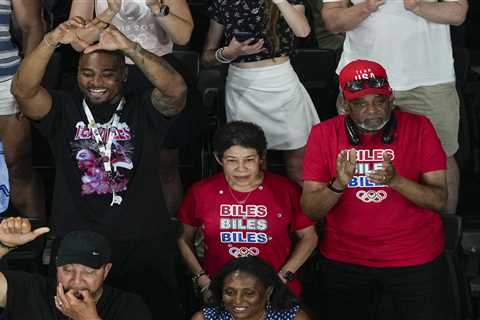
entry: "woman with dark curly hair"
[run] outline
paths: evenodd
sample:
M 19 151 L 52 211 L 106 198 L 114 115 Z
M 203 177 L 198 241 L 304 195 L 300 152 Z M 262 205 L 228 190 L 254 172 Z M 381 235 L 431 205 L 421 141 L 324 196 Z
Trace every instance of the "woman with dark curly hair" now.
M 288 176 L 301 185 L 303 162 L 303 152 L 311 127 L 319 121 L 313 102 L 290 64 L 289 57 L 293 54 L 295 46 L 295 37 L 306 37 L 310 32 L 310 27 L 304 13 L 303 0 L 213 0 L 209 10 L 211 20 L 201 59 L 204 65 L 211 66 L 222 64 L 229 64 L 228 74 L 225 89 L 225 104 L 227 121 L 242 120 L 256 123 L 264 129 L 270 150 L 283 150 Z
M 294 295 L 288 289 L 277 276 L 275 271 L 268 263 L 257 257 L 246 257 L 236 259 L 226 264 L 219 272 L 213 281 L 211 286 L 212 298 L 212 303 L 194 315 L 192 320 L 291 320 L 306 320 L 310 319 L 305 312 L 301 310 Z
M 191 188 L 180 206 L 178 217 L 183 227 L 183 231 L 177 243 L 183 258 L 193 275 L 194 280 L 203 293 L 207 293 L 211 277 L 215 276 L 224 264 L 236 258 L 248 256 L 259 256 L 270 264 L 278 274 L 278 278 L 288 285 L 296 295 L 301 293 L 300 283 L 296 276 L 297 271 L 310 255 L 317 245 L 318 238 L 314 228 L 314 223 L 305 215 L 300 206 L 301 188 L 286 177 L 279 176 L 264 170 L 264 161 L 266 154 L 266 140 L 262 129 L 255 124 L 241 121 L 233 121 L 218 130 L 214 137 L 214 151 L 216 160 L 222 167 L 224 171 L 195 183 Z M 205 253 L 202 260 L 197 257 L 193 246 L 194 236 L 197 231 L 203 232 Z

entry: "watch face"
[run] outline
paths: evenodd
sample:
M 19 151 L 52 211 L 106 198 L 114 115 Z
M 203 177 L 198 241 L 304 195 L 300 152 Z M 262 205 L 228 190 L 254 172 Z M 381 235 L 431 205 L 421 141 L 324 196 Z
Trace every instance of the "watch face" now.
M 161 5 L 159 15 L 163 17 L 168 15 L 169 13 L 169 6 L 167 5 Z
M 285 274 L 285 278 L 289 281 L 291 281 L 295 279 L 295 274 L 293 272 L 289 271 L 288 270 Z

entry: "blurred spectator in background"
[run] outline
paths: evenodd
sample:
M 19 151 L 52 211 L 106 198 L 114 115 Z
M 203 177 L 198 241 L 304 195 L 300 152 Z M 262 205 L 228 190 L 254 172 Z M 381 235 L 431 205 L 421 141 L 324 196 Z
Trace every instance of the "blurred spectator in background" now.
M 313 20 L 312 22 L 313 29 L 317 43 L 318 47 L 324 49 L 328 49 L 333 50 L 339 54 L 341 53 L 343 47 L 343 43 L 345 39 L 345 33 L 343 32 L 338 33 L 334 32 L 330 32 L 325 26 L 322 15 L 323 0 L 306 0 L 310 8 Z
M 20 39 L 23 56 L 28 56 L 41 40 L 44 34 L 44 23 L 42 19 L 42 0 L 0 0 L 0 22 L 1 28 L 0 35 L 0 139 L 3 143 L 6 161 L 8 169 L 11 188 L 11 201 L 22 216 L 36 218 L 42 221 L 46 221 L 46 217 L 43 190 L 40 179 L 33 171 L 32 162 L 31 130 L 29 121 L 21 114 L 14 96 L 10 92 L 12 79 L 20 63 L 21 59 L 19 51 L 12 41 L 11 34 L 11 26 L 16 26 L 20 31 L 18 35 Z
M 306 37 L 310 32 L 310 27 L 304 13 L 303 0 L 241 0 L 214 0 L 209 8 L 210 24 L 201 59 L 204 65 L 211 66 L 222 64 L 230 64 L 226 81 L 225 93 L 226 121 L 242 120 L 256 123 L 262 127 L 266 135 L 269 149 L 284 151 L 287 174 L 293 180 L 301 184 L 303 154 L 306 140 L 312 126 L 320 121 L 309 95 L 290 64 L 289 57 L 294 52 L 295 37 Z

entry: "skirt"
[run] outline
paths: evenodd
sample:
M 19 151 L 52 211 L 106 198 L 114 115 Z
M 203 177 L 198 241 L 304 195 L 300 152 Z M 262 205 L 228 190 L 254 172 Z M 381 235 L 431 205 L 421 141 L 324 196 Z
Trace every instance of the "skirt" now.
M 226 121 L 241 120 L 256 123 L 264 130 L 268 145 L 268 149 L 277 150 L 294 150 L 304 147 L 311 129 L 316 124 L 320 122 L 319 118 L 309 94 L 301 83 L 289 60 L 284 63 L 272 66 L 253 68 L 240 68 L 233 65 L 229 66 L 225 89 Z

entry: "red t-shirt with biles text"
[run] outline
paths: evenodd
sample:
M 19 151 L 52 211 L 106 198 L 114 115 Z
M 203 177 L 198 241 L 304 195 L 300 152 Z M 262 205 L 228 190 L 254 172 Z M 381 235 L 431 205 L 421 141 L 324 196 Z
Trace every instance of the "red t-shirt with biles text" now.
M 293 232 L 310 226 L 314 224 L 303 212 L 300 205 L 301 188 L 286 178 L 265 171 L 262 184 L 252 192 L 237 192 L 231 189 L 227 183 L 222 172 L 194 184 L 190 189 L 181 205 L 178 215 L 179 220 L 184 224 L 202 228 L 205 239 L 205 256 L 202 264 L 208 274 L 214 276 L 226 262 L 238 257 L 253 255 L 260 257 L 273 266 L 275 270 L 279 271 L 291 253 L 292 247 L 291 236 Z M 300 283 L 295 280 L 289 283 L 289 287 L 296 293 L 300 293 Z
M 426 117 L 395 110 L 397 122 L 393 144 L 382 144 L 381 133 L 370 135 L 360 134 L 361 144 L 356 147 L 357 153 L 356 172 L 336 204 L 327 214 L 324 237 L 320 244 L 320 252 L 329 259 L 341 262 L 374 267 L 396 267 L 418 265 L 430 262 L 442 253 L 444 248 L 444 231 L 440 216 L 432 210 L 418 206 L 399 193 L 388 186 L 376 184 L 368 180 L 367 173 L 382 167 L 384 151 L 392 156 L 392 162 L 397 174 L 419 183 L 424 173 L 446 169 L 446 157 L 434 128 Z M 314 126 L 310 134 L 306 148 L 304 162 L 304 181 L 315 181 L 327 183 L 336 175 L 336 157 L 341 150 L 351 149 L 345 130 L 345 116 L 338 116 Z

